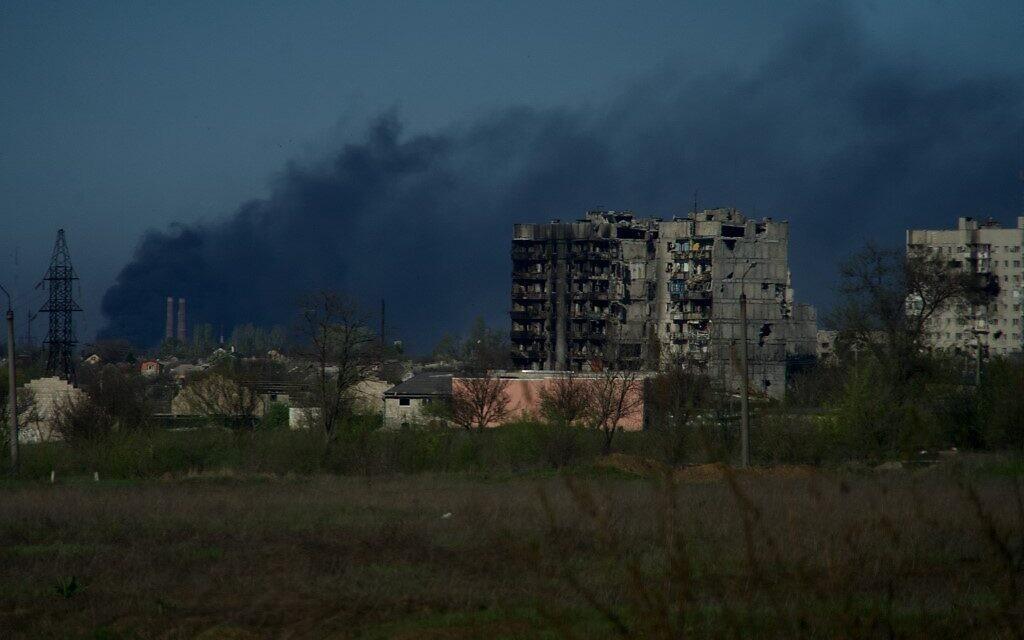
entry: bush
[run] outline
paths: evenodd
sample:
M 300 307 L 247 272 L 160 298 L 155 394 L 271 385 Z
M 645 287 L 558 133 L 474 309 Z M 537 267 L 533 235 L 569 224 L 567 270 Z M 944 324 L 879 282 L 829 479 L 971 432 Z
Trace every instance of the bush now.
M 289 426 L 289 407 L 279 402 L 274 402 L 269 405 L 259 422 L 258 427 L 263 430 L 280 429 L 287 429 Z
M 1024 450 L 1024 361 L 1002 358 L 991 361 L 984 372 L 983 383 L 978 399 L 978 437 L 985 446 L 992 448 L 1011 448 L 1020 451 Z
M 146 393 L 146 384 L 142 376 L 131 370 L 125 370 L 115 365 L 107 365 L 97 369 L 84 369 L 80 386 L 85 393 L 77 398 L 69 398 L 54 408 L 54 430 L 64 439 L 71 442 L 94 440 L 107 436 L 115 431 L 135 431 L 151 427 L 153 411 Z

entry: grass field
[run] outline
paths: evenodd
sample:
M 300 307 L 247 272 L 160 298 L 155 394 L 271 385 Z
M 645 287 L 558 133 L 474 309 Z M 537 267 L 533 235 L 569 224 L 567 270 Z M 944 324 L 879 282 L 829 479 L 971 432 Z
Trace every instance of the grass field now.
M 0 638 L 485 638 L 580 637 L 1016 637 L 1021 627 L 1021 562 L 1024 510 L 1014 474 L 936 470 L 882 474 L 820 473 L 798 468 L 727 476 L 709 469 L 680 474 L 675 481 L 645 479 L 610 470 L 525 476 L 431 475 L 376 477 L 205 477 L 142 481 L 15 482 L 0 486 Z

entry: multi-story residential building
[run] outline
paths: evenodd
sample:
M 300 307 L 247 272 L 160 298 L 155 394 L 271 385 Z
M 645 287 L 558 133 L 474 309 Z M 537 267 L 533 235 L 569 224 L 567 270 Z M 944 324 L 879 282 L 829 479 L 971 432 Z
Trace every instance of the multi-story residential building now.
M 734 386 L 738 376 L 739 298 L 745 292 L 748 303 L 748 356 L 752 388 L 776 397 L 783 393 L 788 362 L 794 357 L 814 355 L 816 319 L 812 306 L 794 304 L 788 265 L 788 222 L 748 220 L 736 209 L 714 209 L 668 220 L 637 218 L 630 212 L 593 211 L 574 223 L 515 224 L 512 248 L 512 324 L 513 362 L 522 369 L 587 370 L 598 368 L 654 368 L 673 358 L 683 357 L 704 363 L 714 375 Z
M 1015 228 L 1005 228 L 990 218 L 982 222 L 969 217 L 959 217 L 956 230 L 907 230 L 907 252 L 925 252 L 941 256 L 953 266 L 987 276 L 999 285 L 998 293 L 986 306 L 952 305 L 935 316 L 928 327 L 929 337 L 933 348 L 953 351 L 975 353 L 979 346 L 990 355 L 1007 355 L 1024 351 L 1024 262 L 1024 216 L 1020 216 Z

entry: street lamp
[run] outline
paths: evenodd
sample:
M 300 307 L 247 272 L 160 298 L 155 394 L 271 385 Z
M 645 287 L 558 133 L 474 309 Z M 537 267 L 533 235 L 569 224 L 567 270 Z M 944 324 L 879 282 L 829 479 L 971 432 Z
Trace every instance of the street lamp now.
M 740 285 L 739 308 L 742 347 L 740 351 L 740 364 L 742 372 L 741 405 L 741 468 L 749 468 L 749 385 L 747 319 L 747 300 L 744 289 L 744 280 L 747 275 L 758 263 L 751 261 L 739 279 Z
M 6 296 L 8 301 L 8 307 L 6 315 L 7 325 L 8 368 L 9 384 L 8 406 L 9 418 L 10 472 L 12 476 L 16 474 L 18 463 L 18 436 L 16 382 L 15 350 L 14 341 L 14 317 L 11 296 L 1 284 L 0 288 Z

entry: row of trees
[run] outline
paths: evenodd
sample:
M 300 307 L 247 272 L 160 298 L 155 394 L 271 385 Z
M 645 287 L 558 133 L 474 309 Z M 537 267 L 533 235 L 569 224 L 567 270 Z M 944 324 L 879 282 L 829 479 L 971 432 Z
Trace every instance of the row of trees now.
M 603 371 L 592 374 L 565 373 L 541 385 L 538 392 L 541 416 L 555 428 L 590 428 L 603 434 L 603 447 L 606 452 L 611 450 L 614 437 L 626 421 L 640 414 L 645 398 L 644 379 L 638 371 Z M 490 370 L 477 370 L 453 380 L 452 396 L 449 402 L 432 404 L 428 410 L 430 417 L 439 418 L 470 431 L 479 430 L 502 423 L 510 418 L 513 407 L 511 392 L 512 379 L 505 378 Z
M 177 357 L 202 358 L 207 356 L 219 347 L 233 349 L 235 353 L 245 356 L 261 356 L 272 350 L 283 351 L 292 344 L 292 337 L 287 328 L 277 325 L 267 328 L 248 323 L 234 326 L 224 343 L 211 324 L 201 323 L 191 328 L 189 337 L 183 342 L 174 337 L 166 340 L 160 345 L 159 354 L 164 357 Z

